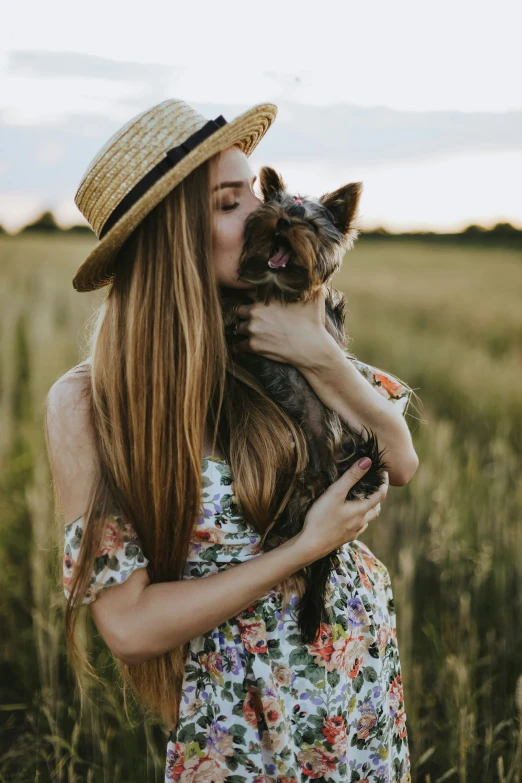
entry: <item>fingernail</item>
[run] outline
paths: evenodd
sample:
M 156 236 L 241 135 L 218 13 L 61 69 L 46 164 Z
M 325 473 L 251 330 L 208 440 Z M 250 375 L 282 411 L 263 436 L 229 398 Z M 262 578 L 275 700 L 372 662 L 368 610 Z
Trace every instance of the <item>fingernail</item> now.
M 369 467 L 371 464 L 371 459 L 367 457 L 363 457 L 358 461 L 358 465 L 361 469 L 365 469 Z

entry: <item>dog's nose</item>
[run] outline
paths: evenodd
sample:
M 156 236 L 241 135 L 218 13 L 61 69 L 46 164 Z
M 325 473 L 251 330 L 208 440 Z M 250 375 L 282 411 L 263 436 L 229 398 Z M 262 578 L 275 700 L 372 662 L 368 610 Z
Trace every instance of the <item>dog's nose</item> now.
M 291 226 L 291 222 L 287 219 L 282 217 L 278 219 L 276 226 L 276 233 L 280 233 L 286 231 Z

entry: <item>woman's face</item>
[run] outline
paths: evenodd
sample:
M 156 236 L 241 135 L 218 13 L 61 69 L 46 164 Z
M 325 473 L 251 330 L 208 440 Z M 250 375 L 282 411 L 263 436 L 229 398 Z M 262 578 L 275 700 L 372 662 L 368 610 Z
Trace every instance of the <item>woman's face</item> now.
M 210 169 L 210 185 L 211 189 L 213 257 L 217 284 L 233 288 L 252 289 L 252 284 L 237 280 L 240 255 L 242 250 L 245 221 L 248 215 L 263 202 L 253 193 L 253 186 L 257 177 L 252 174 L 246 155 L 237 147 L 233 146 L 226 149 L 219 157 L 212 159 Z

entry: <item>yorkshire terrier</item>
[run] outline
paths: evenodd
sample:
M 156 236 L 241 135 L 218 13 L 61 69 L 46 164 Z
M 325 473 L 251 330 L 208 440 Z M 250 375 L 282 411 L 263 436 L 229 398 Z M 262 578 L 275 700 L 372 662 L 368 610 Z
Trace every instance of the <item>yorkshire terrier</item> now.
M 362 190 L 362 182 L 349 183 L 317 199 L 307 196 L 294 196 L 287 192 L 285 183 L 275 170 L 266 166 L 260 170 L 260 183 L 264 202 L 248 216 L 245 226 L 244 243 L 240 260 L 238 279 L 255 286 L 257 299 L 267 304 L 274 299 L 284 303 L 311 300 L 322 288 L 325 298 L 325 327 L 345 352 L 347 339 L 344 326 L 346 305 L 344 294 L 325 285 L 340 269 L 346 251 L 352 248 L 358 233 L 354 223 Z M 374 433 L 364 427 L 360 431 L 353 429 L 323 404 L 299 370 L 291 364 L 278 362 L 253 353 L 241 353 L 236 360 L 253 374 L 268 393 L 302 429 L 308 448 L 308 462 L 283 513 L 276 522 L 267 541 L 271 548 L 301 531 L 307 511 L 314 501 L 356 461 L 366 455 L 373 461 L 370 470 L 348 491 L 347 500 L 369 497 L 385 481 L 382 472 L 386 467 Z M 304 577 L 306 586 L 297 606 L 298 624 L 304 643 L 313 643 L 321 624 L 330 622 L 326 605 L 330 574 L 339 562 L 337 556 L 339 550 L 334 550 L 298 573 Z M 234 327 L 236 321 L 232 301 L 224 303 L 224 321 L 227 343 L 231 345 L 245 337 L 235 334 Z

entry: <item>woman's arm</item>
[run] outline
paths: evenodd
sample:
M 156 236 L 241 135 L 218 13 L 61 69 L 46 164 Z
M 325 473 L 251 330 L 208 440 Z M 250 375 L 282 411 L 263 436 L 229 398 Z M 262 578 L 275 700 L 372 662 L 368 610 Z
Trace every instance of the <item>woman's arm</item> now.
M 374 432 L 381 448 L 386 447 L 385 459 L 388 465 L 389 480 L 391 485 L 402 486 L 408 482 L 417 470 L 419 461 L 413 445 L 409 429 L 400 410 L 391 402 L 377 392 L 348 359 L 339 344 L 325 330 L 318 332 L 314 346 L 306 358 L 302 358 L 297 366 L 317 395 L 326 406 L 335 411 L 350 427 L 360 429 L 363 424 Z
M 329 408 L 336 411 L 348 425 L 359 429 L 363 425 L 373 430 L 381 448 L 385 447 L 390 484 L 401 486 L 407 483 L 416 471 L 419 464 L 408 427 L 397 407 L 377 392 L 347 359 L 342 349 L 325 328 L 325 293 L 306 302 L 281 303 L 275 300 L 268 304 L 258 301 L 255 292 L 246 291 L 247 295 L 255 300 L 253 304 L 240 306 L 236 312 L 240 319 L 237 332 L 248 337 L 235 345 L 233 353 L 239 356 L 245 352 L 258 353 L 270 359 L 291 364 L 299 369 L 322 402 Z
M 134 572 L 123 584 L 100 591 L 98 598 L 89 605 L 96 626 L 116 657 L 130 665 L 135 665 L 160 655 L 205 633 L 235 616 L 262 597 L 284 579 L 310 563 L 309 555 L 297 536 L 271 550 L 254 557 L 250 560 L 213 575 L 195 579 L 150 584 L 145 568 Z

